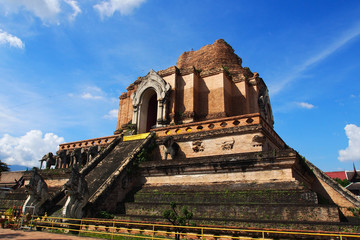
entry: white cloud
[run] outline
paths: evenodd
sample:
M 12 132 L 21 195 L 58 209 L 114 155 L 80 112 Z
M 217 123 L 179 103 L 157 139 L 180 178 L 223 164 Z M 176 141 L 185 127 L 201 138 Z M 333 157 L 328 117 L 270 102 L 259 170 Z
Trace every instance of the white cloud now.
M 4 0 L 0 2 L 0 3 L 5 9 L 5 13 L 6 15 L 10 14 L 17 13 L 24 10 L 31 13 L 42 20 L 45 23 L 51 22 L 49 23 L 57 22 L 57 16 L 60 12 L 61 11 L 60 6 L 60 4 L 59 0 Z
M 297 102 L 296 104 L 302 108 L 311 109 L 315 107 L 314 105 L 309 103 L 303 102 Z
M 107 1 L 102 1 L 101 3 L 94 5 L 94 7 L 99 13 L 101 18 L 107 17 L 111 17 L 116 11 L 120 12 L 121 15 L 127 15 L 132 13 L 133 9 L 137 8 L 138 7 L 147 0 L 109 0 Z
M 70 5 L 74 12 L 69 16 L 69 21 L 73 21 L 76 17 L 76 16 L 82 12 L 77 1 L 73 0 L 65 0 L 65 2 L 69 5 Z
M 84 89 L 82 93 L 68 93 L 68 96 L 74 98 L 79 97 L 86 100 L 106 100 L 106 94 L 101 88 L 94 86 L 86 86 L 88 87 L 83 87 Z
M 90 93 L 83 93 L 81 96 L 81 98 L 86 99 L 95 100 L 99 100 L 103 98 L 104 97 L 100 96 L 93 95 Z
M 46 153 L 51 152 L 56 153 L 59 144 L 64 142 L 64 138 L 58 136 L 53 133 L 47 133 L 43 136 L 42 132 L 39 130 L 31 130 L 23 136 L 19 137 L 14 137 L 8 134 L 4 134 L 2 138 L 0 138 L 0 159 L 4 162 L 10 165 L 22 165 L 30 167 L 34 166 L 39 167 L 39 161 Z
M 104 118 L 109 119 L 117 119 L 118 115 L 118 109 L 112 109 L 114 110 L 110 110 L 104 117 Z
M 12 47 L 14 47 L 22 49 L 26 46 L 25 45 L 21 40 L 21 39 L 6 32 L 0 29 L 0 44 L 8 44 Z
M 68 19 L 72 22 L 78 14 L 82 12 L 77 1 L 75 0 L 2 0 L 0 3 L 5 11 L 5 15 L 13 14 L 17 14 L 23 12 L 23 11 L 28 12 L 37 17 L 41 19 L 44 24 L 54 24 L 52 23 L 59 24 L 60 22 L 59 17 L 60 13 L 69 14 Z M 73 12 L 70 14 L 66 11 L 65 7 L 65 3 L 70 6 Z
M 359 127 L 354 124 L 347 124 L 345 127 L 345 132 L 349 140 L 347 148 L 339 151 L 339 155 L 338 159 L 341 161 L 351 161 L 360 160 L 360 127 Z
M 84 92 L 79 96 L 82 98 L 88 100 L 101 100 L 105 98 L 105 94 L 101 88 L 94 86 L 89 86 L 87 87 L 86 87 Z
M 349 29 L 341 34 L 339 36 L 336 40 L 321 50 L 316 54 L 310 57 L 304 62 L 298 66 L 296 66 L 294 70 L 286 77 L 279 81 L 273 81 L 276 83 L 269 87 L 273 96 L 279 92 L 287 86 L 290 83 L 300 76 L 307 70 L 314 65 L 320 62 L 328 57 L 342 47 L 349 43 L 353 39 L 360 35 L 360 24 L 358 24 L 353 27 Z

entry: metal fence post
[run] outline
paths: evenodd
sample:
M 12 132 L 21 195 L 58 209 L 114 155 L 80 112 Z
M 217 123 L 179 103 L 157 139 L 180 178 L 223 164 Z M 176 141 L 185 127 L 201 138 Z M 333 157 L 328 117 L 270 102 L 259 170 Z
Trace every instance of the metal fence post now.
M 116 231 L 115 228 L 115 221 L 113 221 L 113 226 L 111 238 L 112 240 L 114 237 L 114 232 Z
M 152 232 L 152 239 L 154 239 L 155 231 L 155 225 L 153 223 L 152 227 L 153 225 Z
M 262 238 L 265 239 L 264 235 L 264 231 L 262 231 Z
M 54 219 L 52 219 L 51 224 L 52 224 L 51 227 L 51 231 L 50 232 L 54 231 L 53 230 L 54 223 Z
M 78 236 L 80 236 L 82 228 L 82 218 L 80 222 L 80 223 Z

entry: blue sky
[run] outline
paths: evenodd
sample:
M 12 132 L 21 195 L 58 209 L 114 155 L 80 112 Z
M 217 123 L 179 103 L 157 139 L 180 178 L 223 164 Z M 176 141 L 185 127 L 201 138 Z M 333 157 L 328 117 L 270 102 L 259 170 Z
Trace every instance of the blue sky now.
M 213 1 L 105 0 L 101 1 L 51 0 L 0 0 L 0 159 L 12 165 L 38 166 L 38 158 L 50 151 L 55 152 L 59 143 L 111 135 L 116 127 L 116 117 L 119 97 L 137 77 L 146 75 L 150 69 L 161 70 L 176 64 L 177 59 L 183 51 L 196 50 L 221 38 L 225 39 L 243 60 L 243 65 L 260 74 L 268 86 L 275 120 L 275 129 L 285 142 L 324 171 L 352 170 L 352 159 L 360 169 L 360 82 L 360 1 L 269 1 Z

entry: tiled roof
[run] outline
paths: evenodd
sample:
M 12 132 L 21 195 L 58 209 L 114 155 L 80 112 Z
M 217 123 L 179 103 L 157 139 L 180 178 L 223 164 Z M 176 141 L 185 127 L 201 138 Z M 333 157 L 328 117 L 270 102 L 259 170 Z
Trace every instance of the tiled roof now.
M 326 174 L 330 177 L 334 179 L 337 178 L 341 179 L 342 180 L 347 179 L 345 171 L 337 171 L 335 172 L 325 172 L 325 174 Z

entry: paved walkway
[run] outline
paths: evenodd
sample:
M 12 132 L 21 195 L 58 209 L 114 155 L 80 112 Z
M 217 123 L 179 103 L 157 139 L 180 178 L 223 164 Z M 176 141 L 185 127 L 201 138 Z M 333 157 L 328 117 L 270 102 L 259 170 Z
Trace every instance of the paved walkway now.
M 4 229 L 0 228 L 0 239 L 13 240 L 50 240 L 54 239 L 61 240 L 94 240 L 98 238 L 81 237 L 73 236 L 69 234 L 58 234 L 39 231 L 30 231 L 18 230 Z

